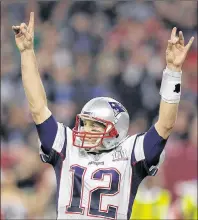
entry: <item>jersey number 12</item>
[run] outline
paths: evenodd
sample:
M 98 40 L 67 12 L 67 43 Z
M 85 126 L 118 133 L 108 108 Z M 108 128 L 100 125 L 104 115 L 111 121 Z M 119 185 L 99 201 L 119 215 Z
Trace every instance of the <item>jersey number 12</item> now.
M 113 196 L 119 193 L 120 185 L 120 178 L 121 178 L 120 174 L 117 169 L 113 168 L 100 168 L 95 171 L 92 175 L 91 179 L 103 181 L 104 175 L 109 175 L 110 177 L 109 187 L 99 186 L 93 189 L 89 192 L 89 201 L 87 215 L 90 216 L 101 217 L 105 218 L 116 219 L 117 211 L 117 206 L 115 206 L 108 204 L 107 206 L 107 210 L 102 210 L 101 207 L 101 201 L 103 196 Z M 66 213 L 69 213 L 84 214 L 84 208 L 82 205 L 83 194 L 84 186 L 84 177 L 86 172 L 86 168 L 78 165 L 71 165 L 70 170 L 73 174 L 72 178 L 73 186 L 71 190 L 71 196 L 69 205 L 66 206 Z

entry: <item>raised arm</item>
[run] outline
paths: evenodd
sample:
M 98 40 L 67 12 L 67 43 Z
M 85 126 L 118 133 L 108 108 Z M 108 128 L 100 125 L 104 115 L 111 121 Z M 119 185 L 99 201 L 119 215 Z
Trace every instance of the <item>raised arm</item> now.
M 15 38 L 16 44 L 21 54 L 21 65 L 22 79 L 23 85 L 33 119 L 36 125 L 37 130 L 41 144 L 41 149 L 45 154 L 49 155 L 54 144 L 54 142 L 63 142 L 64 140 L 55 139 L 57 135 L 57 132 L 62 132 L 61 126 L 60 126 L 53 117 L 50 110 L 48 109 L 47 102 L 46 94 L 41 79 L 38 69 L 36 58 L 34 52 L 33 44 L 34 34 L 34 14 L 35 13 L 31 12 L 28 27 L 24 22 L 19 26 L 13 26 L 12 28 L 15 34 Z
M 151 127 L 145 135 L 144 140 L 144 150 L 145 158 L 149 167 L 158 163 L 160 155 L 165 147 L 166 141 L 170 135 L 172 131 L 177 117 L 178 107 L 180 100 L 181 91 L 182 65 L 193 42 L 194 38 L 193 36 L 185 47 L 184 43 L 184 39 L 183 34 L 180 30 L 178 38 L 176 35 L 176 31 L 177 31 L 176 27 L 172 29 L 171 38 L 168 42 L 168 46 L 166 52 L 166 58 L 167 66 L 163 73 L 162 81 L 161 86 L 160 92 L 161 98 L 159 114 L 159 118 L 155 125 Z
M 188 44 L 184 47 L 184 39 L 183 35 L 181 31 L 179 33 L 179 37 L 176 36 L 176 28 L 173 28 L 171 35 L 171 39 L 168 41 L 168 45 L 166 53 L 166 58 L 167 66 L 163 73 L 162 82 L 160 91 L 161 99 L 160 105 L 159 116 L 158 121 L 143 135 L 139 137 L 137 142 L 140 145 L 135 146 L 134 154 L 134 158 L 132 162 L 137 162 L 137 161 L 145 159 L 148 169 L 153 165 L 157 165 L 159 161 L 160 156 L 165 146 L 167 140 L 171 133 L 175 123 L 177 115 L 178 107 L 180 99 L 181 91 L 182 65 L 192 44 L 194 37 L 191 38 Z
M 156 129 L 160 136 L 167 140 L 174 126 L 176 120 L 179 102 L 180 100 L 181 91 L 182 71 L 182 67 L 183 63 L 192 44 L 194 39 L 193 36 L 185 47 L 183 34 L 180 30 L 178 37 L 176 34 L 177 29 L 178 28 L 174 27 L 171 34 L 171 38 L 168 42 L 168 46 L 166 52 L 166 58 L 167 66 L 163 73 L 162 83 L 160 91 L 161 99 L 159 114 L 159 118 L 155 126 Z
M 31 12 L 28 27 L 24 22 L 23 24 L 22 22 L 20 26 L 13 26 L 12 28 L 15 33 L 15 38 L 16 44 L 21 54 L 21 65 L 22 79 L 23 85 L 33 119 L 36 124 L 40 124 L 42 123 L 51 116 L 51 113 L 47 106 L 47 102 L 46 95 L 41 79 L 39 73 L 33 46 L 34 32 L 34 14 L 35 13 Z

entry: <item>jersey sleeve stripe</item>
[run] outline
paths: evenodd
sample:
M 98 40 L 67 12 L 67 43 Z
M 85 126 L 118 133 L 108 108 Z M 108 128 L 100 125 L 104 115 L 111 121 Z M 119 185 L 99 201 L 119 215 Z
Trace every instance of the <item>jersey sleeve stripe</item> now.
M 145 133 L 140 133 L 142 134 L 137 134 L 136 138 L 135 139 L 132 151 L 131 159 L 131 163 L 134 164 L 137 162 L 145 159 L 144 149 L 143 146 L 144 137 Z
M 40 157 L 42 161 L 42 162 L 47 163 L 51 163 L 51 160 L 53 160 L 55 155 L 54 156 L 55 152 L 63 159 L 61 160 L 64 160 L 66 152 L 62 152 L 67 150 L 65 148 L 64 146 L 66 146 L 66 130 L 63 124 L 62 124 L 58 122 L 57 124 L 58 126 L 57 133 L 51 150 L 49 155 L 45 154 L 42 149 L 42 144 L 40 140 L 41 139 L 38 139 L 39 145 L 39 151 Z
M 134 151 L 136 161 L 140 161 L 144 159 L 145 159 L 144 149 L 143 144 L 144 139 L 144 135 L 142 135 L 138 137 L 136 143 L 134 147 L 135 148 Z
M 54 141 L 52 148 L 58 152 L 59 153 L 61 153 L 62 149 L 64 145 L 65 139 L 65 129 L 64 125 L 58 122 L 58 127 L 57 134 Z

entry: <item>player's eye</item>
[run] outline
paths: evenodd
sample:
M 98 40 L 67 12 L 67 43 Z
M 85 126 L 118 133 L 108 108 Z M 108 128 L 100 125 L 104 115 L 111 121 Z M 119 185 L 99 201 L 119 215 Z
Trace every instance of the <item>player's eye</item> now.
M 101 127 L 100 124 L 96 123 L 93 123 L 92 127 L 93 126 L 95 128 L 100 128 Z
M 81 118 L 80 121 L 80 126 L 84 126 L 85 124 Z
M 105 128 L 105 124 L 104 126 L 103 124 L 98 122 L 99 123 L 94 123 L 93 126 L 95 128 Z

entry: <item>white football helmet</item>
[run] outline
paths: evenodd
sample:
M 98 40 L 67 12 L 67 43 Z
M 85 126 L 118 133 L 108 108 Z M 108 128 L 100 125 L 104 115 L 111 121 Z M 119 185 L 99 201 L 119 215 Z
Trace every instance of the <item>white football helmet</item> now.
M 93 99 L 86 103 L 81 112 L 81 113 L 76 116 L 76 122 L 75 126 L 72 131 L 73 133 L 73 145 L 77 147 L 84 148 L 88 151 L 96 152 L 104 150 L 108 150 L 117 147 L 123 140 L 127 138 L 127 135 L 129 127 L 129 115 L 127 111 L 123 105 L 117 101 L 111 98 L 107 97 L 98 97 Z M 82 129 L 83 125 L 81 123 L 81 119 L 86 119 L 96 121 L 105 125 L 105 131 L 100 133 L 86 132 Z M 85 139 L 88 138 L 93 138 L 93 136 L 97 140 L 94 144 L 90 144 L 86 143 Z

